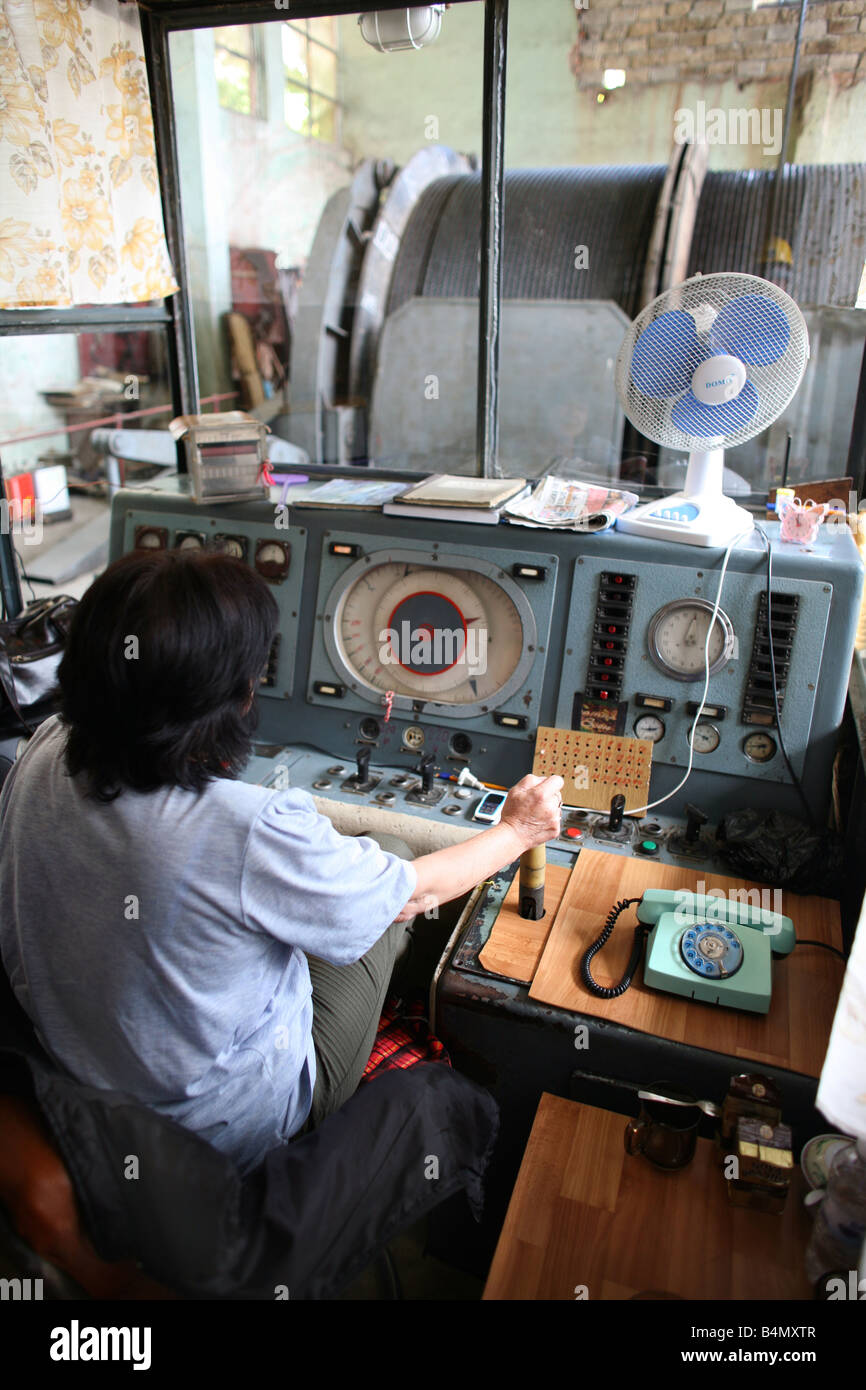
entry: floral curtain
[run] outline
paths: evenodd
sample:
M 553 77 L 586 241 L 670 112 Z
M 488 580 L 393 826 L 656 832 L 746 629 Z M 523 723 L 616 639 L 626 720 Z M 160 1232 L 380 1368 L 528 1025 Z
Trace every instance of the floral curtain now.
M 0 308 L 39 307 L 143 301 L 172 294 L 177 288 L 166 247 L 156 168 L 152 117 L 137 8 L 105 0 L 0 0 Z

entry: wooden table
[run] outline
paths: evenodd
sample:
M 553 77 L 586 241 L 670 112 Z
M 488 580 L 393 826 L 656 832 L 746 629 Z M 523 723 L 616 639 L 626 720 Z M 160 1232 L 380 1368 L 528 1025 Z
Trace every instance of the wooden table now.
M 622 1141 L 627 1117 L 543 1093 L 484 1291 L 485 1300 L 627 1300 L 635 1297 L 732 1300 L 811 1299 L 811 1290 L 802 1265 L 811 1223 L 801 1201 L 807 1188 L 799 1168 L 795 1169 L 784 1213 L 777 1215 L 731 1207 L 715 1143 L 699 1138 L 694 1162 L 678 1173 L 658 1170 L 642 1157 L 626 1155 Z
M 720 1053 L 742 1062 L 741 1070 L 778 1067 L 816 1078 L 820 1074 L 844 972 L 844 963 L 827 951 L 802 943 L 785 959 L 772 962 L 773 992 L 769 1014 L 757 1014 L 688 999 L 644 985 L 640 966 L 629 991 L 610 1001 L 589 993 L 578 970 L 584 951 L 599 934 L 611 905 L 622 899 L 640 897 L 647 888 L 752 892 L 751 902 L 774 908 L 777 895 L 781 910 L 793 919 L 798 939 L 822 941 L 839 949 L 842 945 L 839 902 L 784 891 L 776 895 L 751 881 L 686 865 L 671 865 L 583 848 L 572 871 L 549 865 L 550 890 L 546 895 L 546 917 L 536 924 L 519 917 L 517 875 L 480 957 L 483 967 L 528 984 L 530 998 L 580 1015 L 615 1022 L 644 1033 Z M 633 945 L 634 909 L 627 910 L 592 967 L 600 984 L 616 983 L 624 970 Z

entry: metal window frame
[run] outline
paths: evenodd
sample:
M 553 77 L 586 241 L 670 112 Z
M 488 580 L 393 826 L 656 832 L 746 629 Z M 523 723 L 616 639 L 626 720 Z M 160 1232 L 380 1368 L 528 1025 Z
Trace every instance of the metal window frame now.
M 221 109 L 230 111 L 234 114 L 258 120 L 265 119 L 267 108 L 267 94 L 265 90 L 265 72 L 260 37 L 257 28 L 253 27 L 251 34 L 251 50 L 249 54 L 243 53 L 214 38 L 214 46 L 249 64 L 251 99 L 251 110 L 247 112 L 239 111 L 235 108 L 220 105 Z M 214 26 L 215 31 L 226 26 Z
M 312 37 L 306 28 L 302 31 L 307 41 L 315 44 L 338 56 L 339 56 L 339 48 Z M 285 19 L 282 21 L 290 27 L 296 27 L 301 23 L 306 23 L 310 16 L 303 20 L 297 19 Z M 331 17 L 329 14 L 323 17 Z
M 336 98 L 329 96 L 308 84 L 303 84 L 296 79 L 287 75 L 284 79 L 283 92 L 292 87 L 310 97 L 315 96 L 332 106 L 337 114 L 338 120 L 338 127 L 341 131 L 342 103 Z M 313 135 L 311 130 L 298 131 L 286 122 L 287 128 L 291 130 L 294 134 L 299 135 L 308 140 L 313 140 L 318 144 L 331 146 L 332 142 L 322 140 L 318 137 Z M 312 124 L 312 101 L 310 101 L 310 116 L 308 124 Z
M 309 32 L 308 17 L 304 19 L 283 19 L 283 24 L 287 27 L 292 28 L 304 38 L 305 52 L 309 71 L 309 53 L 310 45 L 317 47 L 334 56 L 337 61 L 337 75 L 338 91 L 334 97 L 315 88 L 310 80 L 304 83 L 289 75 L 284 67 L 283 94 L 290 86 L 305 92 L 309 99 L 309 116 L 308 125 L 312 126 L 312 97 L 316 95 L 322 102 L 327 102 L 335 109 L 338 140 L 342 137 L 342 104 L 339 91 L 339 47 L 330 45 L 312 37 Z M 310 128 L 301 133 L 307 139 L 330 147 L 332 142 L 324 141 L 313 135 Z M 294 127 L 288 126 L 294 133 L 299 134 Z
M 152 0 L 140 12 L 154 117 L 158 167 L 168 245 L 180 289 L 172 305 L 169 351 L 177 393 L 175 401 L 176 414 L 198 411 L 198 384 L 188 276 L 184 247 L 177 146 L 171 84 L 169 37 L 172 32 L 217 27 L 231 23 L 261 24 L 287 21 L 285 9 L 275 10 L 274 0 L 223 0 L 207 5 L 197 0 Z M 477 431 L 479 472 L 484 476 L 497 476 L 500 263 L 502 250 L 504 169 L 505 70 L 508 0 L 455 0 L 459 3 L 483 3 L 485 7 L 482 144 L 484 165 L 481 228 L 481 277 L 479 311 L 478 403 Z M 368 10 L 406 8 L 388 0 L 372 5 L 333 0 L 329 3 L 293 3 L 291 7 L 291 21 L 323 17 L 346 17 Z

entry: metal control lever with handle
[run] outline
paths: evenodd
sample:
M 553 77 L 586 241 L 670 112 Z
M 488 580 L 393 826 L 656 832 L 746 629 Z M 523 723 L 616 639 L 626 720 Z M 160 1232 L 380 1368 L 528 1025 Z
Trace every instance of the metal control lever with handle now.
M 684 835 L 685 842 L 692 845 L 698 840 L 701 828 L 706 824 L 709 818 L 707 814 L 691 803 L 687 803 L 684 807 L 687 819 L 687 823 Z
M 530 920 L 540 920 L 544 915 L 544 895 L 546 860 L 546 845 L 542 844 L 524 852 L 520 858 L 519 881 L 519 912 L 521 917 Z
M 436 775 L 437 769 L 435 765 L 435 755 L 431 753 L 427 753 L 422 756 L 416 770 L 421 774 L 422 782 L 422 792 L 431 792 Z
M 609 816 L 606 828 L 608 832 L 615 833 L 619 831 L 622 826 L 625 807 L 625 796 L 622 794 L 616 794 L 611 799 Z

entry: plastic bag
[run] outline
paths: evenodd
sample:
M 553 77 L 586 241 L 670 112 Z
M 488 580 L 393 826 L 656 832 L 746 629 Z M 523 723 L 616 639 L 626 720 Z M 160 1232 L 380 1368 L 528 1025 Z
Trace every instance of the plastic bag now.
M 743 876 L 803 894 L 837 897 L 841 878 L 844 842 L 833 831 L 814 829 L 794 817 L 778 811 L 745 809 L 727 814 L 719 825 L 718 838 L 720 853 L 730 866 Z

